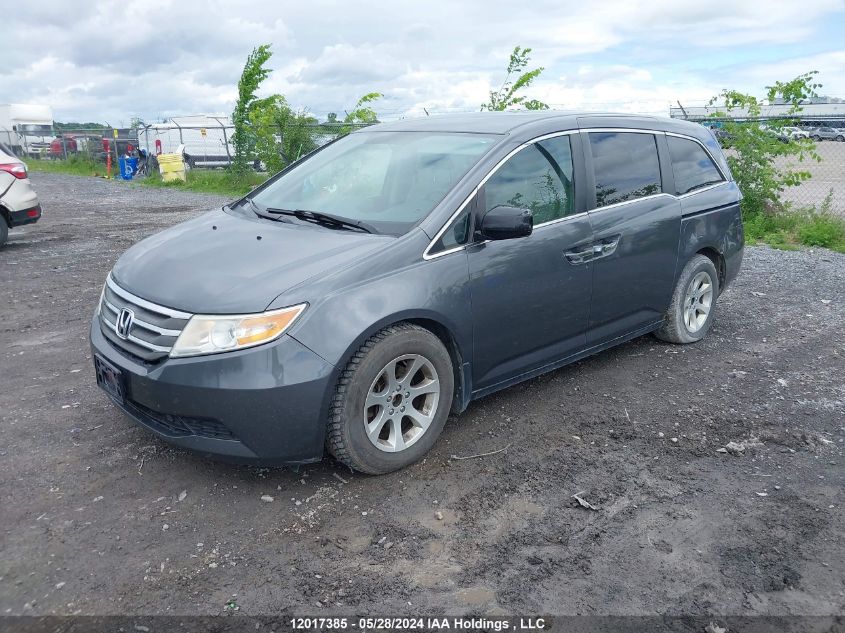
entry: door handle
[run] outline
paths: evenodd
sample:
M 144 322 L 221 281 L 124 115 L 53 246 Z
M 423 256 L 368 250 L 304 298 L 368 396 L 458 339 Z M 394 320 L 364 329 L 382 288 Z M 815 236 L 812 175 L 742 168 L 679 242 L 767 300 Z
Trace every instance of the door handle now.
M 580 264 L 613 254 L 616 250 L 620 241 L 621 235 L 617 235 L 568 251 L 564 253 L 567 260 L 572 264 Z
M 573 250 L 567 251 L 564 254 L 567 260 L 572 264 L 581 264 L 591 260 L 596 256 L 595 245 L 591 244 L 590 245 Z
M 621 235 L 617 235 L 612 237 L 604 239 L 594 244 L 595 258 L 606 257 L 613 254 L 616 250 L 621 239 Z

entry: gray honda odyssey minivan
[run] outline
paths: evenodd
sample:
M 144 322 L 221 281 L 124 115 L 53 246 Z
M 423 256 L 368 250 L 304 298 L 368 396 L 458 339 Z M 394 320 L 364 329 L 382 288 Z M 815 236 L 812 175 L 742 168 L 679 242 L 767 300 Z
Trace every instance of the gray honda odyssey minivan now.
M 326 449 L 345 464 L 367 473 L 386 473 L 417 461 L 433 446 L 450 413 L 460 413 L 473 400 L 649 332 L 679 345 L 700 340 L 711 327 L 718 298 L 740 269 L 744 239 L 739 207 L 741 196 L 717 142 L 705 126 L 663 118 L 547 111 L 443 116 L 376 125 L 340 138 L 285 169 L 246 197 L 150 237 L 126 251 L 108 275 L 90 332 L 98 383 L 128 416 L 173 444 L 233 460 L 267 464 L 319 461 Z

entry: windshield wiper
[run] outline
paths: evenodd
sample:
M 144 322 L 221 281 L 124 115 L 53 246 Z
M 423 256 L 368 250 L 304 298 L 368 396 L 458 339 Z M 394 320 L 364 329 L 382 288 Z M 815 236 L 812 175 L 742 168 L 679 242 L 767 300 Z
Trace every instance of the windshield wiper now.
M 261 218 L 279 222 L 289 222 L 282 219 L 276 215 L 270 215 L 260 206 L 249 197 L 245 197 L 237 202 L 235 206 L 243 206 L 247 203 L 255 215 Z
M 289 215 L 304 221 L 308 221 L 328 226 L 350 230 L 359 230 L 368 233 L 377 233 L 377 231 L 373 226 L 358 220 L 353 220 L 327 213 L 300 209 L 291 210 L 287 209 L 266 208 L 262 210 L 266 213 L 276 215 Z M 252 204 L 256 206 L 254 202 Z

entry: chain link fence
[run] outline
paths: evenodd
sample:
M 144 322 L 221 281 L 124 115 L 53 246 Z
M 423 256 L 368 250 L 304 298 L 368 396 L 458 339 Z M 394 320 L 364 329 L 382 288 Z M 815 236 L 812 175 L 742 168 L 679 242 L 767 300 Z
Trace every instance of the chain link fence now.
M 105 162 L 108 150 L 113 160 L 122 156 L 154 156 L 161 153 L 181 153 L 189 167 L 195 169 L 225 168 L 232 164 L 234 153 L 232 142 L 234 128 L 228 117 L 177 117 L 162 123 L 142 124 L 133 128 L 97 128 L 65 130 L 58 132 L 51 143 L 42 145 L 36 153 L 30 152 L 28 157 L 47 160 L 72 160 L 76 158 Z M 788 187 L 782 193 L 782 200 L 797 208 L 828 206 L 837 213 L 845 215 L 845 121 L 831 121 L 832 125 L 802 125 L 791 127 L 781 140 L 789 142 L 788 134 L 813 138 L 820 161 L 808 160 L 800 162 L 794 157 L 778 157 L 775 162 L 778 168 L 797 169 L 811 173 L 811 178 L 794 187 Z M 284 143 L 289 131 L 283 127 L 258 130 L 263 136 L 277 139 L 280 151 L 285 152 L 284 162 L 288 163 L 344 134 L 367 126 L 338 122 L 308 124 L 307 141 L 300 143 Z M 730 142 L 720 130 L 720 121 L 708 120 L 699 122 L 712 128 L 729 154 Z M 251 161 L 256 170 L 263 170 L 265 166 L 256 154 Z
M 793 120 L 792 124 L 777 131 L 770 130 L 784 144 L 798 138 L 808 138 L 814 141 L 819 159 L 806 158 L 802 161 L 795 156 L 779 156 L 774 161 L 774 165 L 780 170 L 805 171 L 812 176 L 795 187 L 786 187 L 781 194 L 781 200 L 793 208 L 827 208 L 845 216 L 845 120 L 836 118 L 815 120 L 803 119 Z M 686 119 L 710 127 L 728 155 L 732 152 L 730 135 L 721 128 L 725 122 L 738 122 L 732 119 L 702 118 L 691 117 Z M 765 126 L 766 120 L 760 119 L 760 123 Z
M 154 156 L 165 153 L 181 153 L 190 168 L 225 168 L 233 163 L 235 152 L 232 140 L 234 129 L 226 117 L 205 117 L 198 121 L 196 117 L 183 117 L 194 120 L 187 124 L 178 120 L 127 128 L 82 128 L 57 131 L 52 141 L 41 144 L 37 151 L 26 151 L 22 158 L 41 160 L 89 160 L 105 162 L 109 153 L 113 159 L 124 156 Z M 253 129 L 256 133 L 266 138 L 275 138 L 281 153 L 287 145 L 289 149 L 284 156 L 285 163 L 294 161 L 310 151 L 354 130 L 363 128 L 369 124 L 332 123 L 326 122 L 305 125 L 306 134 L 298 133 L 304 140 L 298 143 L 285 143 L 286 135 L 291 131 L 283 127 Z M 262 171 L 265 167 L 257 154 L 250 158 L 255 168 Z
M 811 207 L 820 208 L 824 205 L 841 215 L 845 215 L 845 141 L 840 141 L 824 139 L 816 142 L 816 151 L 820 158 L 820 162 L 811 159 L 800 162 L 795 158 L 778 157 L 774 164 L 779 168 L 789 168 L 809 172 L 812 177 L 797 186 L 787 188 L 782 192 L 781 199 L 795 207 Z

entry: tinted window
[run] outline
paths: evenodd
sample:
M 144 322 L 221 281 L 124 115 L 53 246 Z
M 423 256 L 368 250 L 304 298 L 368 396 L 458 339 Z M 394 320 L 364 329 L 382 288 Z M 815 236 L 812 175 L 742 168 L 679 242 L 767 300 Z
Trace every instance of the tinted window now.
M 574 204 L 572 193 L 572 167 L 571 154 L 568 136 L 555 139 L 557 143 L 545 142 L 541 145 L 535 144 L 527 147 L 509 159 L 485 184 L 485 213 L 494 207 L 505 205 L 531 209 L 535 226 L 562 217 L 573 212 Z
M 681 195 L 702 187 L 723 181 L 722 176 L 709 156 L 697 142 L 687 139 L 667 135 L 667 140 L 672 161 L 676 193 Z
M 595 174 L 597 206 L 604 206 L 655 194 L 661 192 L 661 182 L 656 140 L 654 134 L 625 132 L 590 132 L 589 137 Z

